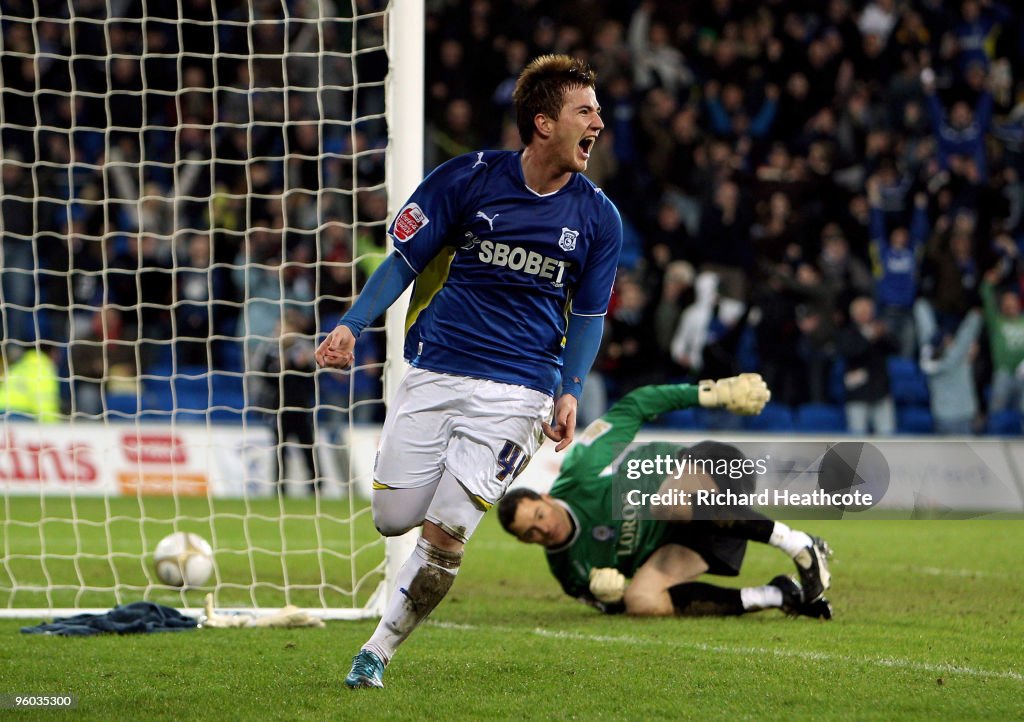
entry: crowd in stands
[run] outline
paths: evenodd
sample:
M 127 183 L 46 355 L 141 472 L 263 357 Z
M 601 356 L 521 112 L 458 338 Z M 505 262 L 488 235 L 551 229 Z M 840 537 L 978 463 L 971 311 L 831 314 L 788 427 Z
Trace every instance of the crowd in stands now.
M 128 398 L 128 414 L 158 398 L 161 409 L 190 408 L 197 414 L 210 404 L 210 392 L 230 387 L 229 407 L 245 406 L 242 373 L 260 374 L 254 362 L 262 344 L 276 344 L 282 319 L 294 313 L 307 336 L 336 322 L 354 295 L 354 276 L 365 277 L 383 253 L 386 220 L 384 88 L 384 0 L 331 4 L 312 2 L 155 2 L 92 0 L 68 3 L 9 0 L 0 10 L 3 52 L 0 62 L 4 363 L 14 369 L 25 349 L 49 342 L 57 348 L 57 373 L 64 378 L 64 411 L 92 416 L 123 408 L 113 400 Z M 379 333 L 369 333 L 361 351 L 366 372 L 324 376 L 320 391 L 346 409 L 361 398 L 379 397 Z M 199 376 L 214 370 L 235 374 L 193 384 L 191 395 L 171 383 L 171 377 Z M 249 404 L 260 395 L 250 387 Z
M 428 89 L 432 165 L 481 144 L 517 144 L 508 124 L 509 89 L 522 60 L 548 51 L 584 55 L 599 72 L 598 96 L 607 126 L 587 172 L 620 206 L 628 236 L 601 352 L 588 388 L 601 384 L 582 409 L 591 419 L 607 401 L 641 384 L 722 376 L 742 370 L 760 370 L 774 392 L 771 413 L 747 427 L 888 433 L 899 431 L 969 433 L 985 430 L 1019 431 L 1024 344 L 1019 256 L 1024 205 L 1024 8 L 987 0 L 833 0 L 818 2 L 715 0 L 705 3 L 602 3 L 580 0 L 547 7 L 543 22 L 530 15 L 544 5 L 530 2 L 439 3 L 429 40 Z M 473 58 L 470 73 L 459 73 L 465 58 Z
M 428 0 L 426 58 L 427 170 L 459 154 L 487 147 L 519 148 L 510 98 L 517 74 L 530 57 L 558 51 L 586 58 L 597 71 L 604 129 L 587 171 L 622 211 L 627 237 L 603 346 L 580 411 L 592 419 L 611 400 L 639 385 L 761 371 L 773 392 L 773 402 L 752 428 L 869 432 L 1019 433 L 1024 384 L 1024 263 L 1024 7 L 992 0 L 711 0 L 699 3 L 508 0 Z M 217 3 L 218 20 L 257 20 L 254 24 L 214 23 L 210 2 L 184 0 L 179 10 L 194 23 L 159 16 L 152 2 L 142 23 L 138 2 L 126 2 L 123 23 L 28 21 L 37 3 L 13 0 L 4 5 L 2 153 L 5 339 L 70 339 L 72 372 L 92 380 L 109 374 L 113 359 L 96 369 L 75 360 L 75 343 L 145 349 L 120 359 L 137 375 L 164 363 L 173 340 L 173 363 L 243 370 L 254 349 L 238 351 L 239 339 L 271 339 L 284 313 L 295 311 L 313 333 L 331 326 L 380 255 L 385 233 L 383 79 L 387 68 L 380 0 L 354 2 L 360 21 L 316 22 L 312 2 Z M 108 1 L 77 1 L 76 16 L 102 18 Z M 362 391 L 334 388 L 335 393 L 376 394 L 370 373 Z M 370 342 L 364 353 L 373 368 L 380 345 Z M 730 422 L 678 417 L 677 424 Z M 18 313 L 38 305 L 54 313 Z

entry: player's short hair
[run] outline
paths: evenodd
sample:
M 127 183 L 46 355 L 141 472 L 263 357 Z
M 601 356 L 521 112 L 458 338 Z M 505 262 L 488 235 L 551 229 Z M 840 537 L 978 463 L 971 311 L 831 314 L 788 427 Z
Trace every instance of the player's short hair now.
M 506 493 L 499 502 L 497 512 L 499 521 L 504 530 L 509 533 L 513 533 L 511 530 L 511 526 L 514 521 L 517 509 L 519 504 L 523 499 L 540 500 L 542 496 L 531 489 L 523 488 L 519 488 Z
M 558 118 L 566 93 L 570 88 L 595 86 L 596 74 L 585 62 L 567 55 L 551 54 L 538 57 L 531 61 L 519 76 L 513 93 L 518 131 L 523 144 L 530 144 L 535 132 L 534 117 L 538 114 L 543 114 L 553 119 Z

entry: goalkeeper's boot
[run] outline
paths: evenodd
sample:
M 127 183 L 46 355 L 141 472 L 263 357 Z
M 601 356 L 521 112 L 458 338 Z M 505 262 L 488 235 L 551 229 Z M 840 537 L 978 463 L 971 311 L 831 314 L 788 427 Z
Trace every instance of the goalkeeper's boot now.
M 383 688 L 383 676 L 385 664 L 378 656 L 369 650 L 363 649 L 354 657 L 351 670 L 345 680 L 345 685 L 350 688 Z
M 832 619 L 832 609 L 830 604 L 824 597 L 809 603 L 804 603 L 801 587 L 790 576 L 780 575 L 770 580 L 769 585 L 778 588 L 782 592 L 783 604 L 781 608 L 784 613 L 791 616 L 808 616 L 814 618 L 828 620 Z
M 803 592 L 803 602 L 810 603 L 818 600 L 830 586 L 831 575 L 828 565 L 828 560 L 832 553 L 828 544 L 821 538 L 811 536 L 812 544 L 800 551 L 793 559 L 797 567 Z

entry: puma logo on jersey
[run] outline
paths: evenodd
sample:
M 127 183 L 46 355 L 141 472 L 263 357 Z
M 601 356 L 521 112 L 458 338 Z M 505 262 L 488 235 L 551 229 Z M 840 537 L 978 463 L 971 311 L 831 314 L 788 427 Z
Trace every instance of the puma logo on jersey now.
M 552 285 L 559 287 L 563 285 L 564 272 L 571 266 L 571 262 L 544 256 L 536 251 L 528 251 L 524 248 L 503 243 L 498 243 L 488 240 L 482 240 L 479 245 L 478 259 L 482 262 L 516 271 L 521 271 L 529 275 L 552 281 Z
M 493 225 L 494 220 L 501 214 L 496 212 L 493 216 L 489 217 L 482 211 L 477 211 L 476 217 L 485 220 L 488 224 L 490 230 L 493 231 L 494 230 Z
M 477 159 L 471 169 L 475 168 L 479 165 L 488 166 L 488 163 L 483 160 L 484 152 L 479 150 L 477 153 Z

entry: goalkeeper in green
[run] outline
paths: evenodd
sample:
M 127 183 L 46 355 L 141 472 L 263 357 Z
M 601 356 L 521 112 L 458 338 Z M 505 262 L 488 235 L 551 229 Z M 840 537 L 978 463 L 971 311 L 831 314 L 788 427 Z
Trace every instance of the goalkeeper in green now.
M 550 568 L 566 593 L 606 612 L 648 616 L 687 615 L 734 615 L 776 607 L 789 614 L 831 619 L 832 609 L 823 595 L 831 580 L 827 562 L 830 550 L 824 541 L 770 519 L 748 507 L 731 507 L 724 518 L 694 518 L 694 506 L 652 507 L 658 518 L 644 518 L 615 488 L 637 488 L 636 473 L 642 461 L 668 457 L 731 462 L 733 469 L 745 459 L 736 447 L 716 442 L 703 442 L 688 448 L 665 442 L 645 444 L 623 454 L 642 424 L 670 411 L 694 406 L 721 407 L 742 415 L 759 414 L 771 396 L 759 374 L 743 374 L 737 377 L 688 385 L 646 386 L 631 392 L 587 428 L 567 456 L 548 495 L 525 489 L 510 490 L 501 500 L 497 514 L 504 529 L 524 542 L 545 545 Z M 764 586 L 732 589 L 694 581 L 703 574 L 738 576 L 747 545 L 752 540 L 776 546 L 795 561 L 800 583 L 783 573 Z M 708 474 L 698 471 L 654 479 L 661 493 L 671 489 L 692 494 L 700 489 L 751 493 L 755 483 L 752 472 L 738 479 L 729 474 Z

